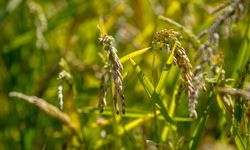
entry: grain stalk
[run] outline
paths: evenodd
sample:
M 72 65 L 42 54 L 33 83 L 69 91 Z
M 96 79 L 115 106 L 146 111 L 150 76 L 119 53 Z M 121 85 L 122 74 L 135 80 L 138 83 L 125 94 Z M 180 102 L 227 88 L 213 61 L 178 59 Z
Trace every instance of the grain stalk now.
M 111 77 L 114 84 L 114 87 L 113 102 L 116 114 L 119 114 L 120 110 L 119 109 L 119 105 L 117 102 L 117 96 L 118 96 L 120 101 L 121 107 L 121 111 L 124 115 L 125 113 L 125 103 L 123 91 L 122 81 L 122 77 L 121 72 L 123 69 L 123 67 L 117 54 L 117 50 L 114 45 L 114 40 L 111 36 L 102 33 L 100 36 L 99 40 L 105 51 L 108 56 L 108 59 L 104 68 L 105 68 L 105 72 L 103 76 L 102 75 L 102 80 L 100 90 L 99 98 L 99 102 L 98 106 L 99 106 L 101 112 L 103 112 L 104 108 L 104 107 L 106 104 L 106 97 L 108 88 L 110 88 L 112 87 L 110 83 L 108 81 L 109 79 L 110 81 Z
M 196 118 L 198 117 L 197 113 L 195 109 L 197 102 L 196 97 L 197 99 L 197 93 L 193 85 L 193 80 L 194 76 L 191 70 L 192 66 L 186 53 L 184 48 L 181 45 L 181 44 L 178 39 L 179 33 L 174 31 L 175 30 L 168 29 L 164 29 L 158 32 L 157 32 L 152 43 L 154 47 L 159 49 L 162 50 L 167 50 L 169 54 L 171 51 L 169 47 L 176 47 L 173 60 L 175 65 L 177 64 L 181 71 L 182 78 L 185 82 L 186 92 L 188 96 L 188 107 L 190 115 L 190 117 Z

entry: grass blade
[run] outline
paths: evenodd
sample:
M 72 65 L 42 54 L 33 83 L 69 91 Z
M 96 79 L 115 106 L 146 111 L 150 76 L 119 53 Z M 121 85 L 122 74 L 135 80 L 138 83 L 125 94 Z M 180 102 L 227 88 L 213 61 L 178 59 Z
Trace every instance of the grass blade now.
M 149 97 L 151 97 L 154 91 L 154 87 L 153 85 L 149 80 L 144 74 L 139 66 L 139 65 L 136 64 L 132 58 L 130 58 L 130 61 L 133 66 L 134 67 L 140 81 L 143 86 Z
M 234 138 L 235 142 L 237 146 L 237 149 L 242 150 L 247 150 L 247 149 L 244 145 L 243 139 L 242 138 L 239 133 L 240 132 L 237 132 Z
M 159 93 L 166 84 L 167 80 L 167 78 L 169 71 L 171 68 L 173 62 L 175 50 L 176 50 L 177 43 L 175 42 L 173 46 L 169 57 L 168 56 L 167 62 L 166 62 L 164 71 L 162 71 L 162 73 L 160 77 L 159 81 L 156 88 L 156 92 Z
M 189 148 L 190 150 L 194 150 L 198 148 L 197 147 L 201 138 L 202 132 L 204 128 L 206 121 L 208 117 L 209 111 L 210 113 L 212 102 L 213 94 L 211 91 L 207 105 L 204 111 L 198 124 L 194 133 L 193 139 L 191 140 L 189 144 Z
M 140 81 L 148 95 L 154 103 L 158 105 L 158 108 L 166 121 L 167 122 L 172 124 L 176 124 L 175 123 L 168 114 L 168 113 L 163 103 L 160 98 L 158 93 L 155 90 L 153 85 L 149 80 L 144 74 L 141 69 L 133 60 L 133 59 L 130 58 L 130 61 L 131 63 L 134 67 Z
M 126 55 L 121 58 L 120 61 L 121 63 L 125 63 L 127 61 L 131 58 L 144 54 L 146 52 L 152 48 L 150 47 L 146 47 L 148 48 L 142 48 L 144 49 L 137 50 Z

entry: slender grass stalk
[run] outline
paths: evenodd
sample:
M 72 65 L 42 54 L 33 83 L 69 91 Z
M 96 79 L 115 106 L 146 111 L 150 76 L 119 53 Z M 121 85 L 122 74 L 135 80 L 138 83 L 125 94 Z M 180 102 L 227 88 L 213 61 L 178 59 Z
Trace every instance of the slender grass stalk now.
M 241 70 L 241 68 L 247 61 L 250 56 L 249 49 L 250 42 L 250 38 L 248 34 L 249 34 L 250 23 L 250 19 L 248 19 L 248 21 L 245 32 L 244 39 L 239 50 L 240 51 L 237 55 L 237 56 L 234 67 L 234 71 L 232 77 L 235 78 L 241 78 L 239 74 L 238 75 L 240 68 Z M 239 88 L 238 86 L 237 88 Z
M 159 93 L 160 93 L 164 86 L 166 85 L 167 81 L 167 77 L 171 68 L 171 67 L 173 63 L 175 50 L 176 50 L 177 42 L 175 42 L 172 48 L 170 55 L 167 60 L 165 65 L 165 69 L 162 72 L 160 76 L 159 82 L 158 83 L 156 87 L 156 92 Z
M 245 146 L 244 142 L 240 134 L 238 133 L 240 132 L 236 132 L 236 136 L 234 138 L 236 145 L 239 150 L 248 150 Z
M 166 63 L 166 67 L 165 67 L 166 69 L 162 71 L 162 74 L 161 75 L 157 86 L 156 89 L 156 90 L 159 94 L 164 85 L 166 85 L 167 78 L 170 70 L 173 63 L 174 54 L 176 49 L 177 43 L 175 42 L 173 46 L 169 57 Z M 168 135 L 169 129 L 170 129 L 169 126 L 165 126 L 163 130 L 161 135 L 161 139 L 163 142 L 167 140 L 166 139 Z M 175 102 L 174 97 L 176 96 L 173 96 L 171 102 L 170 107 L 168 112 L 171 118 L 172 116 L 173 118 L 173 113 L 175 106 Z
M 119 133 L 119 130 L 118 125 L 119 127 L 118 120 L 119 120 L 117 115 L 115 111 L 112 111 L 113 123 L 112 121 L 113 125 L 112 123 L 114 136 L 115 137 L 113 142 L 114 144 L 114 149 L 120 149 L 118 148 L 122 145 L 121 144 Z M 114 86 L 112 82 L 112 80 L 110 80 L 110 84 L 112 88 L 109 88 L 109 99 L 113 99 L 113 86 Z M 115 107 L 115 105 L 111 105 L 114 107 Z
M 139 50 L 137 50 L 126 55 L 121 58 L 120 61 L 121 63 L 125 63 L 127 61 L 131 58 L 142 55 L 143 54 L 149 50 L 151 49 L 151 47 L 147 47 Z
M 45 112 L 49 115 L 55 118 L 56 118 L 66 124 L 70 128 L 75 130 L 74 126 L 71 121 L 68 115 L 59 110 L 58 108 L 48 103 L 44 100 L 40 98 L 33 96 L 29 96 L 22 93 L 16 92 L 10 92 L 9 95 L 11 97 L 15 97 L 23 100 L 27 102 L 36 106 Z
M 193 137 L 189 144 L 189 149 L 192 150 L 196 150 L 202 135 L 203 130 L 205 126 L 206 120 L 207 122 L 208 115 L 212 107 L 212 100 L 214 96 L 213 92 L 211 92 L 209 96 L 208 103 L 207 102 L 206 107 L 202 114 L 198 124 L 194 132 Z
M 174 26 L 177 30 L 181 32 L 183 36 L 187 38 L 187 40 L 189 40 L 193 45 L 194 46 L 197 48 L 199 48 L 201 44 L 199 39 L 196 36 L 196 35 L 191 32 L 192 31 L 188 29 L 182 25 L 171 19 L 164 16 L 159 16 L 159 20 L 163 21 L 167 23 L 172 26 Z
M 173 117 L 174 116 L 174 112 L 176 107 L 176 94 L 178 93 L 179 85 L 176 85 L 174 90 L 170 104 L 168 111 L 170 117 Z M 168 134 L 170 129 L 169 126 L 165 126 L 162 132 L 161 137 L 161 138 L 163 142 L 166 141 Z M 194 120 L 191 118 L 189 118 L 185 121 L 190 121 Z M 181 76 L 179 75 L 178 79 L 180 79 Z M 174 120 L 177 121 L 177 118 Z M 179 119 L 178 121 L 180 121 Z
M 173 125 L 175 124 L 175 123 L 170 116 L 169 116 L 167 111 L 163 103 L 160 98 L 158 93 L 154 90 L 154 87 L 147 77 L 146 77 L 139 66 L 139 65 L 136 64 L 133 59 L 130 59 L 131 64 L 133 65 L 140 81 L 148 95 L 151 99 L 152 101 L 153 99 L 153 102 L 159 106 L 158 109 L 159 109 L 161 113 L 164 117 L 167 123 L 169 123 Z
M 118 133 L 119 135 L 123 135 L 125 132 L 125 131 L 127 132 L 135 128 L 136 127 L 137 127 L 146 122 L 150 120 L 156 116 L 160 114 L 160 111 L 156 111 L 154 115 L 154 113 L 149 113 L 143 117 L 139 117 L 139 118 L 132 121 L 124 126 L 124 128 L 121 128 Z
M 149 80 L 144 74 L 139 66 L 139 64 L 138 66 L 132 58 L 130 58 L 130 61 L 133 66 L 134 67 L 140 81 L 143 86 L 149 97 L 151 97 L 154 91 L 154 87 L 153 85 Z

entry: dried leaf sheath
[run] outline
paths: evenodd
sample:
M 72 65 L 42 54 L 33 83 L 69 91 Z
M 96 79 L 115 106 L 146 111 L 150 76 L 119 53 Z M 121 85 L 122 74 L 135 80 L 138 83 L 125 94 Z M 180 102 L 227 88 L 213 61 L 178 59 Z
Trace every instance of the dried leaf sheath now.
M 100 111 L 102 112 L 106 103 L 106 97 L 108 88 L 109 88 L 112 86 L 108 83 L 111 78 L 112 78 L 114 85 L 114 90 L 113 101 L 116 114 L 119 114 L 120 110 L 119 111 L 119 106 L 117 102 L 117 95 L 119 98 L 120 102 L 122 109 L 121 107 L 121 111 L 124 115 L 125 113 L 125 104 L 123 91 L 122 82 L 122 77 L 121 72 L 123 69 L 123 67 L 117 54 L 117 50 L 114 46 L 113 43 L 114 39 L 106 34 L 101 34 L 101 36 L 99 39 L 101 44 L 108 55 L 108 60 L 107 67 L 105 67 L 106 71 L 103 77 L 101 85 L 101 90 L 99 96 L 99 103 Z M 105 78 L 109 78 L 109 79 L 105 79 Z

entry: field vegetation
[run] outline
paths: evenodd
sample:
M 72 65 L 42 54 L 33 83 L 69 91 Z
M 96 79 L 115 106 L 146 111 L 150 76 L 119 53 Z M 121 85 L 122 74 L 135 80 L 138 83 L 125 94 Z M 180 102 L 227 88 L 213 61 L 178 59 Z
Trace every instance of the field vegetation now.
M 152 150 L 161 149 L 182 150 L 233 149 L 246 150 L 250 149 L 250 21 L 250 5 L 248 0 L 174 0 L 170 1 L 158 0 L 56 0 L 0 0 L 0 7 L 0 120 L 0 149 L 5 150 L 58 149 L 71 149 L 126 150 L 139 149 Z

